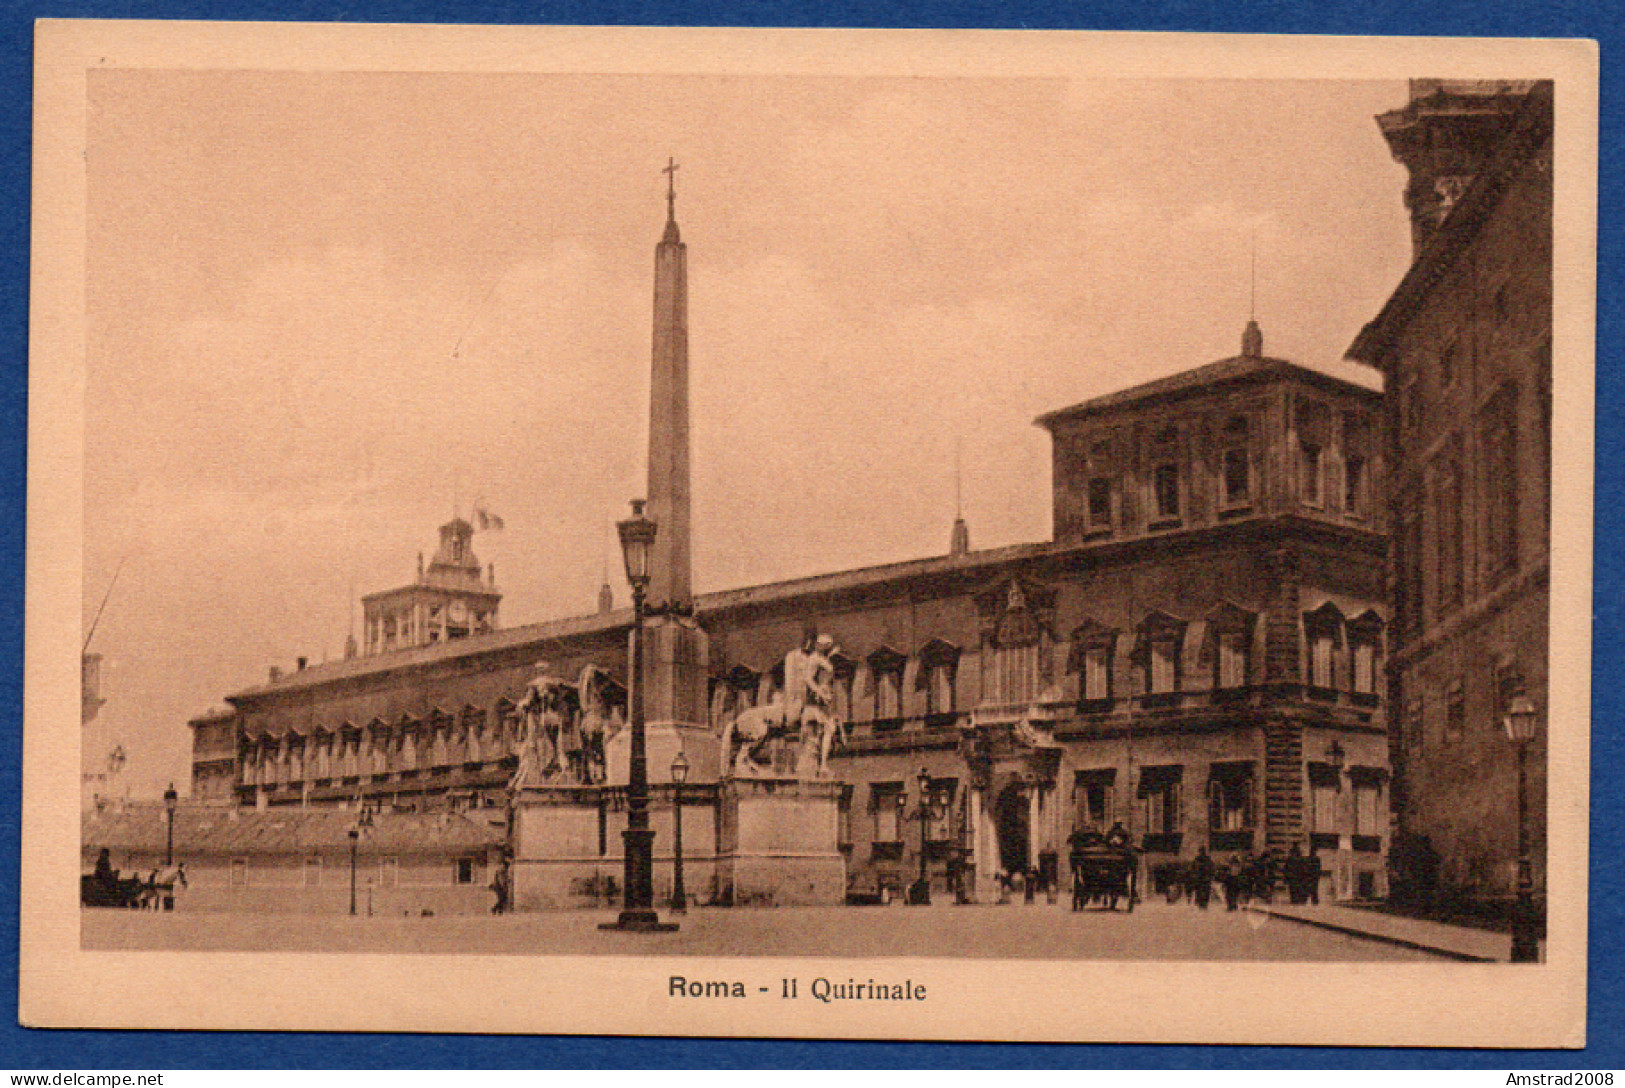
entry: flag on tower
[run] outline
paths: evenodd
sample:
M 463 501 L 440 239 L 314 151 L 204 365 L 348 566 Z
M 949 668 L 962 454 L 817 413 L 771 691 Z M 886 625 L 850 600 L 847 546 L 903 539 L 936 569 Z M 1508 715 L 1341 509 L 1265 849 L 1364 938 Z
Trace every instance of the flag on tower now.
M 473 511 L 477 529 L 484 531 L 499 531 L 505 528 L 505 524 L 502 518 L 491 511 L 482 504 L 476 504 Z

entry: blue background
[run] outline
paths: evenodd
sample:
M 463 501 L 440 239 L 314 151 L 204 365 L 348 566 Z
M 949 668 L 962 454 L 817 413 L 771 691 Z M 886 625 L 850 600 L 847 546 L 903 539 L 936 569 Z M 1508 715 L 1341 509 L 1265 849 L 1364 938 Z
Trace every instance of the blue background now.
M 1625 794 L 1608 774 L 1621 760 L 1620 691 L 1609 682 L 1619 670 L 1625 549 L 1612 546 L 1621 527 L 1621 409 L 1625 388 L 1613 368 L 1621 330 L 1620 142 L 1619 77 L 1609 60 L 1624 41 L 1625 13 L 1600 0 L 1449 0 L 1421 5 L 1412 0 L 1231 0 L 1223 4 L 1168 0 L 1107 0 L 1065 5 L 1019 0 L 690 0 L 665 4 L 642 0 L 234 0 L 94 0 L 32 4 L 0 0 L 0 369 L 0 597 L 11 622 L 0 623 L 0 832 L 0 952 L 8 971 L 0 983 L 0 1067 L 47 1070 L 325 1067 L 523 1068 L 528 1067 L 1207 1067 L 1362 1067 L 1560 1070 L 1625 1067 L 1625 962 L 1617 831 L 1625 825 Z M 26 479 L 27 321 L 33 19 L 45 17 L 638 25 L 881 26 L 1597 38 L 1603 57 L 1601 118 L 1595 600 L 1589 1048 L 1585 1054 L 1300 1048 L 936 1044 L 339 1035 L 42 1031 L 16 1027 L 16 971 L 22 693 L 22 633 Z

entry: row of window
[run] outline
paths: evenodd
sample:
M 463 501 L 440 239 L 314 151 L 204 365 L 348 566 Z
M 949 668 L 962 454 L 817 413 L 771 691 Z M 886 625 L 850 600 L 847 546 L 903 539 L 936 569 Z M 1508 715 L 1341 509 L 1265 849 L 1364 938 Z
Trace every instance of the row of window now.
M 1313 834 L 1337 835 L 1347 830 L 1361 837 L 1380 835 L 1387 822 L 1381 775 L 1375 769 L 1359 768 L 1351 775 L 1352 799 L 1344 801 L 1343 774 L 1328 764 L 1309 763 L 1308 830 Z M 1251 831 L 1258 827 L 1261 808 L 1256 762 L 1238 761 L 1211 764 L 1202 794 L 1206 828 L 1211 834 Z M 1183 765 L 1151 765 L 1140 769 L 1135 798 L 1138 826 L 1148 835 L 1162 836 L 1182 833 L 1186 815 Z M 1117 806 L 1115 769 L 1076 771 L 1074 787 L 1075 816 L 1078 826 L 1105 827 L 1125 814 Z
M 1341 436 L 1333 435 L 1333 414 L 1326 406 L 1305 401 L 1296 412 L 1296 494 L 1305 505 L 1316 508 L 1327 507 L 1333 450 L 1341 451 L 1340 509 L 1351 516 L 1367 516 L 1370 505 L 1374 430 L 1371 418 L 1363 413 L 1341 412 Z M 1153 434 L 1147 446 L 1147 480 L 1143 499 L 1150 528 L 1164 528 L 1179 524 L 1185 517 L 1188 470 L 1183 445 L 1186 435 L 1179 425 L 1168 425 Z M 1252 435 L 1254 424 L 1245 414 L 1228 418 L 1220 429 L 1217 453 L 1217 503 L 1221 514 L 1249 508 L 1256 498 L 1255 466 L 1259 457 Z M 1082 459 L 1083 529 L 1090 534 L 1110 533 L 1119 525 L 1124 479 L 1112 440 L 1092 441 Z
M 1460 433 L 1448 436 L 1429 461 L 1421 481 L 1422 495 L 1413 490 L 1397 496 L 1395 531 L 1397 574 L 1395 593 L 1396 614 L 1408 638 L 1419 634 L 1426 614 L 1436 623 L 1462 606 L 1467 586 L 1469 510 L 1466 487 L 1469 464 L 1477 464 L 1477 553 L 1480 589 L 1487 589 L 1518 567 L 1519 467 L 1515 390 L 1507 385 L 1491 397 L 1479 414 L 1475 437 L 1475 457 L 1469 459 Z
M 1462 680 L 1457 678 L 1439 688 L 1432 700 L 1413 695 L 1405 699 L 1401 730 L 1405 745 L 1413 751 L 1435 746 L 1450 746 L 1468 740 L 1470 735 L 1467 690 Z M 1487 711 L 1482 718 L 1483 729 L 1500 743 L 1504 718 L 1510 711 L 1513 698 L 1525 690 L 1525 680 L 1521 672 L 1507 660 L 1498 659 L 1491 662 L 1487 679 Z M 1431 716 L 1426 712 L 1430 706 L 1435 710 Z
M 922 814 L 918 789 L 911 795 L 904 782 L 875 782 L 868 785 L 867 809 L 871 843 L 890 844 L 918 837 L 923 823 L 927 843 L 947 843 L 968 836 L 968 812 L 956 778 L 931 778 Z M 1356 768 L 1349 776 L 1350 796 L 1345 800 L 1344 774 L 1330 764 L 1308 764 L 1308 830 L 1315 835 L 1337 835 L 1347 830 L 1360 837 L 1380 836 L 1387 824 L 1381 773 L 1373 768 Z M 1211 763 L 1202 793 L 1207 830 L 1215 834 L 1255 831 L 1261 819 L 1260 781 L 1255 760 Z M 1135 792 L 1135 826 L 1145 835 L 1162 836 L 1180 834 L 1185 825 L 1184 765 L 1148 765 L 1139 769 Z M 1071 798 L 1075 827 L 1103 830 L 1129 815 L 1118 803 L 1116 768 L 1075 770 Z M 840 800 L 840 842 L 852 843 L 854 786 L 846 786 Z
M 1305 680 L 1314 688 L 1376 694 L 1384 621 L 1372 610 L 1348 620 L 1330 601 L 1302 617 L 1309 654 Z M 980 656 L 983 704 L 1017 705 L 1060 696 L 1053 686 L 1054 645 L 1047 632 L 1035 627 L 1031 638 L 1011 645 L 988 643 Z M 837 657 L 834 686 L 835 711 L 845 720 L 865 720 L 858 710 L 871 712 L 876 722 L 902 719 L 908 659 L 888 646 L 869 654 L 863 674 L 850 658 Z M 1129 658 L 1145 695 L 1172 694 L 1185 688 L 1184 665 L 1190 622 L 1156 611 L 1139 624 Z M 1197 659 L 1211 661 L 1210 685 L 1224 690 L 1251 684 L 1258 614 L 1225 604 L 1209 613 Z M 1091 620 L 1074 630 L 1065 672 L 1078 675 L 1078 697 L 1085 702 L 1121 698 L 1118 655 L 1123 632 Z M 959 649 L 935 639 L 922 652 L 914 679 L 926 717 L 957 712 Z M 712 689 L 713 720 L 720 721 L 746 707 L 769 702 L 783 690 L 780 668 L 761 674 L 738 665 Z M 859 705 L 872 695 L 872 705 Z

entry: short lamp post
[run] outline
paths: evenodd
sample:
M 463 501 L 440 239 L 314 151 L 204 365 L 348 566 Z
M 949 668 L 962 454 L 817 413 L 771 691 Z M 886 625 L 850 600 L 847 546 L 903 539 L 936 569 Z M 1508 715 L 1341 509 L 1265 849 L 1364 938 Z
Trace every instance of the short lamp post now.
M 165 863 L 166 867 L 174 865 L 173 839 L 174 821 L 178 806 L 178 794 L 172 782 L 164 793 L 163 798 L 166 815 L 166 848 Z
M 1533 899 L 1533 881 L 1528 830 L 1527 769 L 1527 750 L 1537 731 L 1537 714 L 1534 702 L 1521 692 L 1512 698 L 1503 723 L 1508 738 L 1517 748 L 1517 815 L 1518 845 L 1516 898 L 1513 917 L 1510 957 L 1512 962 L 1538 962 L 1539 958 L 1536 918 Z
M 632 516 L 617 523 L 627 578 L 633 594 L 634 613 L 629 671 L 630 699 L 630 746 L 627 794 L 628 824 L 623 836 L 625 858 L 623 908 L 616 922 L 603 924 L 600 928 L 636 932 L 675 931 L 676 924 L 661 924 L 653 907 L 653 831 L 650 827 L 642 653 L 645 594 L 651 578 L 650 561 L 658 524 L 644 515 L 644 500 L 632 500 Z
M 920 840 L 920 872 L 914 895 L 909 898 L 913 905 L 930 905 L 930 887 L 928 871 L 928 844 L 929 822 L 931 815 L 931 779 L 928 768 L 922 767 L 917 776 L 918 796 L 918 816 L 921 825 Z
M 675 914 L 686 914 L 686 891 L 684 881 L 684 867 L 682 829 L 683 825 L 682 792 L 689 769 L 689 764 L 683 751 L 679 750 L 672 762 L 670 772 L 673 785 L 674 853 L 674 871 L 670 911 Z

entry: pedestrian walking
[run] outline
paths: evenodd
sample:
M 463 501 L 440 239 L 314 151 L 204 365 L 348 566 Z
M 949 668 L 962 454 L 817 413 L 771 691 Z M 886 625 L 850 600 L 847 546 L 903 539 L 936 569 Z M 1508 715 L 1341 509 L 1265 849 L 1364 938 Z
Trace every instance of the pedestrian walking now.
M 1205 847 L 1201 847 L 1191 866 L 1192 892 L 1197 906 L 1206 911 L 1212 892 L 1212 886 L 1215 874 L 1215 866 Z

